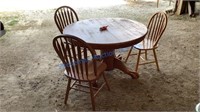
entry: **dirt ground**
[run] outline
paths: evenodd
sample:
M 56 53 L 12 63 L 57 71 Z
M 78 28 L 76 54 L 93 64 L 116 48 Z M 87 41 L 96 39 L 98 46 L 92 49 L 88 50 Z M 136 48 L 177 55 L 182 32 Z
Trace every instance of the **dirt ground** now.
M 71 90 L 67 105 L 64 105 L 64 99 L 67 81 L 67 80 L 63 75 L 63 69 L 59 68 L 60 60 L 57 56 L 53 48 L 52 43 L 53 38 L 60 34 L 54 22 L 53 16 L 55 8 L 51 9 L 26 11 L 0 12 L 0 19 L 5 25 L 7 32 L 3 37 L 0 37 L 0 112 L 11 112 L 15 111 L 20 112 L 41 112 L 80 111 L 87 111 L 92 110 L 89 94 L 78 92 Z M 132 79 L 127 75 L 118 70 L 110 71 L 106 73 L 112 91 L 109 91 L 105 88 L 96 96 L 96 110 L 103 111 L 194 111 L 196 105 L 199 101 L 199 75 L 200 63 L 199 59 L 200 49 L 199 47 L 200 43 L 200 15 L 195 18 L 190 18 L 187 14 L 179 16 L 168 14 L 169 19 L 167 28 L 159 43 L 159 47 L 157 50 L 157 54 L 160 68 L 160 72 L 157 71 L 155 64 L 146 65 L 139 68 L 140 79 Z M 169 1 L 161 1 L 159 8 L 156 8 L 156 2 L 138 1 L 131 0 L 133 1 L 127 1 L 127 4 L 117 5 L 113 6 L 85 8 L 75 8 L 80 20 L 91 18 L 110 17 L 119 17 L 133 19 L 146 24 L 151 15 L 158 11 L 164 11 L 173 6 L 174 3 L 169 7 Z M 133 70 L 137 56 L 131 56 L 127 65 Z M 117 51 L 125 56 L 127 49 L 119 50 Z M 197 8 L 200 14 L 200 6 L 198 2 Z

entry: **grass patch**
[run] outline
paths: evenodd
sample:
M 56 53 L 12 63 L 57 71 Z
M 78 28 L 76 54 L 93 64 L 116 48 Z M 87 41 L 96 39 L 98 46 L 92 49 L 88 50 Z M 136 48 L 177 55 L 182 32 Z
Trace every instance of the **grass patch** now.
M 9 31 L 13 29 L 19 22 L 19 21 L 22 16 L 20 13 L 16 12 L 0 12 L 0 21 L 2 21 L 4 25 L 5 30 Z
M 12 26 L 16 25 L 19 21 L 20 20 L 12 19 L 14 20 L 10 20 L 7 24 L 7 25 Z

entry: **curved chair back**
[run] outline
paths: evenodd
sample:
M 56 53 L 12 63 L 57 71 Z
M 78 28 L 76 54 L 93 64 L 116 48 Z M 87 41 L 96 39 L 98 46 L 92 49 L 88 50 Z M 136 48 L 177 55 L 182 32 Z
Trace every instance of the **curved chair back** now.
M 58 8 L 55 12 L 54 16 L 54 20 L 61 34 L 63 34 L 63 29 L 68 25 L 77 21 L 79 21 L 78 17 L 75 11 L 75 10 L 68 6 L 62 6 Z
M 72 78 L 72 79 L 82 81 L 95 80 L 97 75 L 96 64 L 96 59 L 94 58 L 92 58 L 96 56 L 96 54 L 95 50 L 90 47 L 86 42 L 79 38 L 71 35 L 62 35 L 55 37 L 53 40 L 53 44 L 54 48 L 57 53 L 59 57 L 62 61 L 63 63 L 63 67 L 65 67 L 66 71 L 67 77 Z
M 151 18 L 149 22 L 147 27 L 148 29 L 148 31 L 146 35 L 145 40 L 150 40 L 151 43 L 154 47 L 158 45 L 157 44 L 166 28 L 168 20 L 166 13 L 162 12 L 158 12 L 154 14 Z

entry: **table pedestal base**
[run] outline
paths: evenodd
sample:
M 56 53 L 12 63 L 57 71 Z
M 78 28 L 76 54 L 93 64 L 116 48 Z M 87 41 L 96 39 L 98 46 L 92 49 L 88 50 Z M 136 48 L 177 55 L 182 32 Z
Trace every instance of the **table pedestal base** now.
M 116 57 L 115 55 L 115 51 L 113 50 L 103 50 L 101 51 L 101 55 L 103 59 L 103 60 L 107 65 L 107 69 L 105 70 L 109 71 L 114 69 L 115 68 L 116 68 L 122 71 L 130 76 L 134 79 L 140 78 L 139 77 L 139 76 L 137 72 L 130 71 L 124 64 L 121 60 L 121 57 Z

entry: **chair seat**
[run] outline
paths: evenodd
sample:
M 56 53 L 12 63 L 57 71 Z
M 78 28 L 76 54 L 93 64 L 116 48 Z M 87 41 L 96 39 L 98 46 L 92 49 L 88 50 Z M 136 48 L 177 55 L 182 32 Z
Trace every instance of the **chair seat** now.
M 155 44 L 152 42 L 155 42 L 149 39 L 144 39 L 143 41 L 135 45 L 134 44 L 134 48 L 141 50 L 151 50 L 157 48 L 157 46 L 152 46 Z
M 96 69 L 97 67 L 97 72 L 96 77 L 94 73 L 94 69 L 93 65 L 94 66 L 92 61 L 89 61 L 88 64 L 88 80 L 83 80 L 86 79 L 87 79 L 87 75 L 84 73 L 86 73 L 85 64 L 83 64 L 83 76 L 81 73 L 77 73 L 76 69 L 75 72 L 77 74 L 73 74 L 69 75 L 65 69 L 64 73 L 67 77 L 71 76 L 70 78 L 74 79 L 75 80 L 86 81 L 90 80 L 90 81 L 98 79 L 101 74 L 106 70 L 107 66 L 104 62 L 96 61 L 96 67 L 97 65 Z M 80 67 L 80 63 L 79 66 L 77 67 Z M 76 77 L 79 76 L 79 78 Z M 75 66 L 74 64 L 73 66 Z M 79 72 L 81 72 L 80 70 Z

